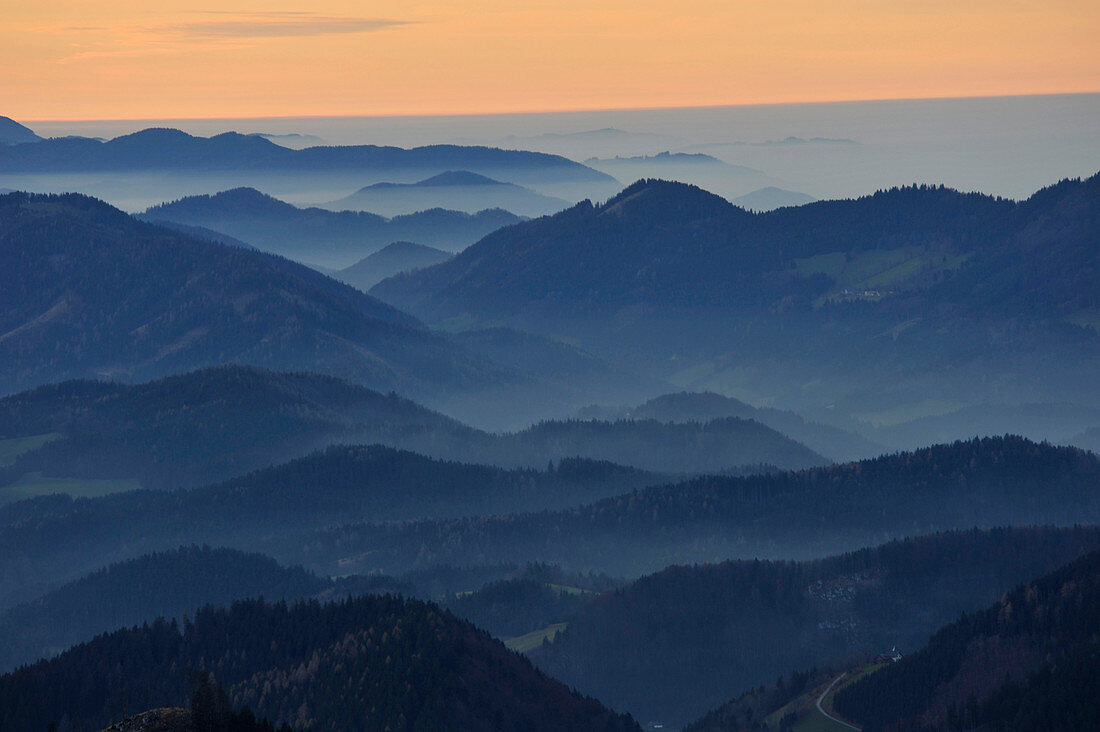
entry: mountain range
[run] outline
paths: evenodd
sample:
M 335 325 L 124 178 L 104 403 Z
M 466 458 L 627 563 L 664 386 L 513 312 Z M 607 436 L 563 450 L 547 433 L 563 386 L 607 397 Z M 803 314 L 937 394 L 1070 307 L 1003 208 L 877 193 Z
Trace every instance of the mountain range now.
M 232 170 L 305 172 L 312 171 L 378 170 L 438 173 L 454 170 L 467 170 L 512 181 L 539 180 L 602 182 L 609 180 L 607 176 L 563 157 L 541 153 L 482 147 L 435 145 L 408 149 L 370 145 L 352 146 L 321 146 L 295 150 L 278 145 L 264 137 L 228 132 L 207 138 L 193 136 L 176 129 L 151 128 L 105 141 L 78 137 L 55 138 L 0 148 L 0 172 L 50 172 L 171 170 L 188 171 Z
M 829 461 L 797 442 L 751 419 L 729 418 L 690 424 L 665 423 L 652 420 L 582 420 L 547 421 L 510 433 L 491 433 L 475 429 L 392 393 L 384 394 L 327 376 L 308 373 L 282 373 L 228 364 L 139 384 L 83 380 L 63 382 L 0 398 L 0 423 L 6 426 L 0 443 L 0 504 L 39 493 L 68 492 L 79 495 L 83 480 L 100 492 L 109 492 L 102 482 L 117 481 L 116 491 L 140 485 L 156 489 L 192 488 L 301 456 L 334 443 L 386 444 L 445 459 L 481 462 L 508 467 L 544 467 L 548 462 L 577 457 L 612 461 L 666 474 L 810 467 Z M 75 485 L 58 486 L 50 481 L 75 481 Z M 36 475 L 42 490 L 32 490 Z
M 804 471 L 728 477 L 703 477 L 651 487 L 583 506 L 547 513 L 411 522 L 403 525 L 353 524 L 326 529 L 298 539 L 257 547 L 284 561 L 303 561 L 320 571 L 395 572 L 440 562 L 461 564 L 524 560 L 555 563 L 570 571 L 600 571 L 619 576 L 635 576 L 674 564 L 720 561 L 729 558 L 808 558 L 842 552 L 886 540 L 976 526 L 1049 524 L 1062 526 L 1095 523 L 1100 515 L 1100 503 L 1095 490 L 1100 463 L 1091 453 L 1006 437 L 978 439 Z
M 137 220 L 101 202 L 79 195 L 52 196 L 9 194 L 0 198 L 0 296 L 8 305 L 0 315 L 0 392 L 11 392 L 47 382 L 86 377 L 150 378 L 231 361 L 288 370 L 319 369 L 371 387 L 417 393 L 471 387 L 504 378 L 506 373 L 432 333 L 414 319 L 364 294 L 294 262 L 258 252 L 204 241 Z
M 1019 202 L 925 186 L 896 189 L 854 200 L 818 202 L 754 215 L 696 187 L 660 181 L 640 181 L 600 206 L 583 203 L 559 214 L 497 231 L 445 263 L 381 282 L 371 294 L 427 319 L 510 326 L 568 340 L 613 363 L 629 363 L 686 389 L 742 393 L 754 400 L 817 413 L 824 409 L 870 421 L 904 421 L 945 403 L 958 408 L 977 403 L 1067 401 L 1100 404 L 1100 391 L 1086 366 L 1100 357 L 1100 334 L 1090 324 L 1098 306 L 1094 275 L 1100 265 L 1093 242 L 1100 236 L 1100 176 L 1062 182 Z

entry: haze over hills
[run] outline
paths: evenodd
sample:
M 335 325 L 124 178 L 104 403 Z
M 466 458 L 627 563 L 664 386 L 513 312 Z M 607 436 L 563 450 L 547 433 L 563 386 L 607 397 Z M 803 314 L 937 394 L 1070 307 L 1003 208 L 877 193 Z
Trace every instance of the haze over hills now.
M 870 731 L 915 726 L 994 727 L 1094 713 L 1097 669 L 1092 559 L 1045 580 L 1033 578 L 1100 546 L 1100 187 L 1095 94 L 1057 97 L 407 118 L 184 120 L 126 135 L 149 121 L 32 122 L 46 138 L 4 145 L 4 133 L 34 134 L 0 117 L 0 189 L 93 192 L 138 216 L 77 193 L 0 195 L 0 728 L 96 731 L 143 708 L 184 705 L 205 670 L 199 693 L 296 729 L 636 729 L 631 711 L 654 727 L 676 728 L 712 708 L 703 728 L 817 730 L 836 698 Z M 340 20 L 262 14 L 199 25 L 284 31 Z M 179 709 L 180 732 L 275 732 L 263 722 L 240 730 Z M 915 662 L 886 665 L 876 681 L 869 659 L 895 646 Z M 318 208 L 353 191 L 372 212 Z M 523 150 L 436 143 L 463 137 Z M 424 26 L 410 16 L 406 27 L 370 36 L 398 38 Z
M 347 525 L 264 550 L 285 561 L 306 561 L 309 566 L 330 570 L 396 572 L 421 564 L 514 561 L 518 559 L 555 563 L 570 571 L 600 571 L 619 576 L 634 576 L 673 564 L 719 561 L 730 558 L 808 558 L 837 553 L 886 540 L 973 526 L 1036 524 L 1070 525 L 1095 523 L 1100 517 L 1100 503 L 1095 490 L 1100 468 L 1097 456 L 1077 450 L 1031 443 L 1019 438 L 987 438 L 799 472 L 735 477 L 705 477 L 650 488 L 557 513 L 418 522 L 403 526 Z
M 4 439 L 0 441 L 0 503 L 51 493 L 94 495 L 142 486 L 157 489 L 191 488 L 291 459 L 335 443 L 383 444 L 445 459 L 480 462 L 508 467 L 544 467 L 550 461 L 579 457 L 618 462 L 668 474 L 757 469 L 761 466 L 796 468 L 825 464 L 827 460 L 799 443 L 755 421 L 729 418 L 696 424 L 665 424 L 652 421 L 547 421 L 509 434 L 480 431 L 391 393 L 384 394 L 331 377 L 308 373 L 283 373 L 233 365 L 209 368 L 135 385 L 97 381 L 70 381 L 0 398 L 0 423 L 5 425 Z M 552 367 L 579 371 L 586 365 L 563 366 L 560 353 Z M 548 358 L 549 349 L 543 346 L 535 357 Z M 499 349 L 477 345 L 494 355 Z
M 190 543 L 205 543 L 253 551 L 274 542 L 281 545 L 307 532 L 355 521 L 397 522 L 426 517 L 454 517 L 563 508 L 661 482 L 665 477 L 606 462 L 564 458 L 543 469 L 511 469 L 436 460 L 402 450 L 377 446 L 337 446 L 217 484 L 184 491 L 132 490 L 90 499 L 53 495 L 0 506 L 0 603 L 13 604 L 30 599 L 105 564 Z M 325 575 L 347 575 L 346 571 L 329 572 Z M 287 563 L 303 563 L 304 556 Z
M 624 181 L 635 181 L 640 179 L 651 178 L 697 185 L 716 194 L 730 197 L 743 195 L 777 182 L 763 171 L 742 165 L 730 164 L 710 155 L 697 153 L 663 151 L 655 155 L 605 158 L 590 158 L 585 160 L 586 165 Z
M 365 292 L 382 280 L 399 273 L 407 272 L 443 262 L 450 258 L 453 254 L 435 248 L 405 241 L 397 241 L 345 268 L 334 273 L 334 277 Z
M 150 208 L 141 217 L 147 220 L 165 220 L 181 224 L 206 227 L 246 241 L 267 251 L 312 264 L 343 268 L 395 241 L 410 241 L 451 251 L 464 248 L 496 229 L 522 221 L 521 217 L 499 209 L 483 210 L 473 214 L 436 208 L 389 219 L 372 213 L 349 211 L 330 211 L 319 208 L 299 208 L 250 188 L 239 188 L 211 195 L 193 196 Z
M 803 193 L 781 189 L 773 186 L 769 186 L 731 199 L 732 203 L 748 210 L 760 212 L 766 212 L 777 208 L 803 205 L 818 200 L 813 197 Z
M 1096 382 L 1083 366 L 1100 358 L 1100 335 L 1087 325 L 1098 296 L 1090 278 L 1100 264 L 1093 242 L 1100 233 L 1100 175 L 1084 181 L 1063 181 L 1020 203 L 932 187 L 908 187 L 849 201 L 826 201 L 753 215 L 697 188 L 660 181 L 641 181 L 601 206 L 582 204 L 560 214 L 496 232 L 446 263 L 379 283 L 371 293 L 434 322 L 445 319 L 484 320 L 571 340 L 609 361 L 634 364 L 685 388 L 733 393 L 819 415 L 823 408 L 874 422 L 887 412 L 897 421 L 920 416 L 936 402 L 964 406 L 978 402 L 1067 401 L 1100 404 Z
M 139 221 L 88 197 L 9 194 L 0 199 L 0 293 L 10 306 L 0 314 L 0 392 L 10 392 L 53 381 L 90 376 L 145 379 L 231 361 L 287 370 L 318 369 L 371 387 L 415 393 L 470 388 L 507 377 L 504 372 L 423 328 L 415 319 L 303 266 L 266 254 L 202 241 Z
M 819 453 L 837 461 L 847 461 L 871 457 L 887 452 L 884 447 L 855 433 L 819 423 L 809 422 L 792 412 L 768 408 L 756 408 L 742 401 L 711 392 L 694 393 L 681 392 L 656 397 L 638 406 L 629 408 L 603 408 L 596 406 L 584 408 L 577 413 L 580 418 L 612 419 L 616 418 L 647 419 L 670 422 L 706 421 L 731 417 L 754 420 L 796 439 Z M 938 441 L 930 440 L 923 444 L 930 444 Z
M 362 188 L 343 198 L 324 204 L 324 208 L 336 211 L 349 210 L 369 211 L 388 216 L 403 215 L 434 208 L 441 208 L 474 213 L 488 209 L 503 209 L 526 217 L 539 216 L 556 212 L 568 207 L 570 202 L 536 193 L 530 189 L 511 183 L 506 183 L 469 171 L 448 171 L 414 183 L 376 183 Z

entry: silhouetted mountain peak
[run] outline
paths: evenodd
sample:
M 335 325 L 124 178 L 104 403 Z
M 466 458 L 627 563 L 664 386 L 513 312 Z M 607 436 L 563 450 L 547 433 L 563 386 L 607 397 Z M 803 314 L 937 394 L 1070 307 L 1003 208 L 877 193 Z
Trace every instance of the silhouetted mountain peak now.
M 489 177 L 468 171 L 448 171 L 417 182 L 416 186 L 459 186 L 482 185 L 510 185 Z
M 663 212 L 680 217 L 705 218 L 717 215 L 725 216 L 736 215 L 739 211 L 726 200 L 695 185 L 657 179 L 641 179 L 626 188 L 602 206 L 599 213 L 620 215 L 647 212 L 647 216 L 653 216 Z
M 38 142 L 41 138 L 30 129 L 23 125 L 8 117 L 0 116 L 0 144 L 16 144 L 28 142 Z

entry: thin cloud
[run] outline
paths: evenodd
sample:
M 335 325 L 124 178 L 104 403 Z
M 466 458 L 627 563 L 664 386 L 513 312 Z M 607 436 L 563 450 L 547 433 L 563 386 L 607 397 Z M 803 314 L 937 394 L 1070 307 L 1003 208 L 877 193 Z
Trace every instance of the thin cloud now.
M 225 19 L 193 21 L 165 24 L 149 30 L 169 37 L 198 39 L 261 38 L 274 38 L 297 37 L 338 34 L 356 34 L 373 32 L 410 24 L 410 21 L 381 18 L 367 18 L 340 16 L 327 16 L 302 12 L 230 13 L 211 11 L 205 15 L 230 16 Z

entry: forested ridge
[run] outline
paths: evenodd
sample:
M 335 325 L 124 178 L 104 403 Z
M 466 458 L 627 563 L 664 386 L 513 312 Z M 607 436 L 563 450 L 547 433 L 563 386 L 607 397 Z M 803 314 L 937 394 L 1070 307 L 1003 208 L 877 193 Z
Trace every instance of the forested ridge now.
M 181 624 L 161 620 L 104 635 L 58 656 L 0 677 L 0 725 L 5 729 L 44 729 L 48 723 L 62 721 L 71 730 L 95 730 L 125 716 L 127 709 L 185 705 L 189 676 L 206 669 L 227 689 L 229 700 L 277 723 L 318 730 L 379 730 L 396 728 L 421 730 L 568 729 L 616 730 L 637 729 L 637 725 L 545 676 L 485 633 L 430 604 L 388 596 L 367 596 L 330 603 L 271 604 L 256 600 L 236 602 L 228 608 L 203 607 Z
M 331 583 L 298 567 L 283 567 L 268 557 L 221 548 L 188 546 L 109 565 L 32 601 L 0 612 L 0 672 L 52 655 L 101 633 L 160 617 L 179 618 L 205 604 L 224 605 L 236 599 L 262 596 L 272 601 L 282 599 L 292 600 L 315 595 L 330 587 Z
M 866 651 L 885 652 L 895 646 L 904 653 L 919 648 L 938 627 L 963 613 L 983 607 L 1019 582 L 1041 574 L 1100 547 L 1100 528 L 1083 527 L 1066 529 L 1008 528 L 955 532 L 899 541 L 835 557 L 804 561 L 738 561 L 707 565 L 670 567 L 594 600 L 581 609 L 560 638 L 533 657 L 543 670 L 619 709 L 629 709 L 638 717 L 682 725 L 736 695 L 794 671 Z
M 740 477 L 704 477 L 648 488 L 560 512 L 413 522 L 402 525 L 351 525 L 324 530 L 304 541 L 270 549 L 276 556 L 301 557 L 310 565 L 327 566 L 342 560 L 361 571 L 394 571 L 413 562 L 451 561 L 460 563 L 524 559 L 558 563 L 570 569 L 593 569 L 630 577 L 669 565 L 741 557 L 818 557 L 896 538 L 972 526 L 1093 523 L 1100 517 L 1100 499 L 1095 488 L 1100 477 L 1100 459 L 1089 452 L 1009 437 L 975 439 L 862 461 L 807 470 Z

